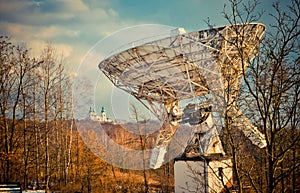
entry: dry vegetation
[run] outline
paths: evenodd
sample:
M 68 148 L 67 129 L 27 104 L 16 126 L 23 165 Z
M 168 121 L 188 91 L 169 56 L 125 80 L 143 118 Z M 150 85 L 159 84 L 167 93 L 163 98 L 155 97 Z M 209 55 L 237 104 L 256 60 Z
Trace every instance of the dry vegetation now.
M 8 37 L 0 36 L 0 182 L 21 182 L 23 189 L 36 187 L 59 192 L 149 192 L 153 191 L 168 192 L 173 192 L 173 162 L 168 163 L 156 170 L 133 171 L 115 167 L 95 156 L 83 142 L 77 130 L 72 110 L 72 82 L 65 71 L 63 58 L 58 57 L 53 47 L 47 46 L 39 58 L 32 58 L 25 46 L 15 45 Z M 242 193 L 247 187 L 250 192 L 300 192 L 300 142 L 299 123 L 300 79 L 299 32 L 300 4 L 299 0 L 291 0 L 288 4 L 288 12 L 283 12 L 280 8 L 281 4 L 274 3 L 274 22 L 267 33 L 262 43 L 260 53 L 243 75 L 245 80 L 242 86 L 240 95 L 235 101 L 266 137 L 268 146 L 264 149 L 257 149 L 241 134 L 231 122 L 231 117 L 227 117 L 227 121 L 222 134 L 222 141 L 228 155 L 232 156 L 233 160 L 236 190 Z M 136 127 L 136 124 L 118 125 L 107 124 L 102 126 L 108 135 L 117 143 L 133 149 L 143 149 L 153 147 L 156 134 L 142 135 L 135 135 L 125 130 L 126 127 Z M 230 0 L 229 13 L 223 15 L 231 24 L 254 22 L 262 15 L 255 15 L 256 1 L 248 3 L 243 1 Z M 86 126 L 86 134 L 93 140 L 97 131 Z M 99 152 L 104 147 L 99 146 Z

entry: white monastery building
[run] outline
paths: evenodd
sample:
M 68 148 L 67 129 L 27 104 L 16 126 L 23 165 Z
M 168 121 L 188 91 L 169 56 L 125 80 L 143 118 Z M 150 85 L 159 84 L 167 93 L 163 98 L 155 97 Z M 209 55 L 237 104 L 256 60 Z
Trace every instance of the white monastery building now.
M 112 120 L 108 118 L 107 118 L 105 109 L 103 106 L 101 109 L 100 115 L 97 115 L 97 114 L 94 109 L 93 110 L 90 106 L 89 115 L 89 119 L 94 121 L 105 122 L 112 122 Z

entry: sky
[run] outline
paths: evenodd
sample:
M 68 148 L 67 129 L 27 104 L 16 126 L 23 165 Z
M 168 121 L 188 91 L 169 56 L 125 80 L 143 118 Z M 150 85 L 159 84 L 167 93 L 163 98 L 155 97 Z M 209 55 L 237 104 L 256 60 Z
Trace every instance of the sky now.
M 76 75 L 79 73 L 89 76 L 93 76 L 91 88 L 93 88 L 95 98 L 98 98 L 96 107 L 100 112 L 101 106 L 107 106 L 109 116 L 114 117 L 112 110 L 110 109 L 112 98 L 118 98 L 114 100 L 120 103 L 118 91 L 109 85 L 103 77 L 99 78 L 100 74 L 97 65 L 104 56 L 96 51 L 102 52 L 104 46 L 106 49 L 115 49 L 130 40 L 129 33 L 134 39 L 135 34 L 128 31 L 121 36 L 118 32 L 141 25 L 148 26 L 151 24 L 154 29 L 162 32 L 173 27 L 183 27 L 188 32 L 208 28 L 206 23 L 207 17 L 215 26 L 222 26 L 228 24 L 222 15 L 224 4 L 229 2 L 226 0 L 0 0 L 0 34 L 10 36 L 12 41 L 19 43 L 25 43 L 27 47 L 31 49 L 32 55 L 38 57 L 43 47 L 49 42 L 60 53 L 65 57 L 65 64 L 68 69 Z M 268 25 L 270 21 L 269 13 L 272 12 L 272 4 L 270 0 L 264 0 L 259 8 L 265 9 L 266 13 L 260 21 Z M 116 103 L 115 108 L 121 108 Z M 87 112 L 90 107 L 86 106 Z M 141 38 L 138 34 L 136 38 Z M 121 37 L 122 41 L 117 38 Z
M 225 23 L 220 16 L 225 0 L 215 0 L 211 1 L 197 0 L 169 0 L 165 1 L 157 0 L 146 1 L 134 0 L 40 0 L 0 0 L 0 33 L 8 35 L 18 42 L 24 42 L 31 48 L 33 52 L 38 54 L 41 46 L 47 43 L 53 44 L 59 51 L 63 51 L 64 55 L 69 61 L 70 65 L 77 67 L 80 62 L 88 50 L 96 43 L 100 40 L 116 31 L 127 27 L 144 24 L 159 24 L 178 27 L 183 27 L 190 31 L 207 27 L 204 20 L 208 17 L 217 19 L 214 22 L 221 25 Z

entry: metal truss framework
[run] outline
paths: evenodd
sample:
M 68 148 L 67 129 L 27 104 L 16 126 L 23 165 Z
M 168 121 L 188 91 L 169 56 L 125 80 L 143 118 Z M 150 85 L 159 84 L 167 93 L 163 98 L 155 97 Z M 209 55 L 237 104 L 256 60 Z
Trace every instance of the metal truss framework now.
M 235 103 L 235 99 L 239 91 L 243 74 L 252 60 L 258 53 L 260 43 L 265 30 L 265 26 L 258 23 L 245 24 L 233 25 L 188 33 L 179 34 L 131 48 L 122 52 L 109 57 L 102 61 L 99 65 L 100 70 L 112 81 L 114 85 L 134 96 L 139 100 L 164 123 L 160 131 L 156 144 L 156 148 L 153 152 L 153 167 L 159 167 L 163 159 L 163 153 L 166 147 L 179 126 L 183 115 L 183 109 L 178 107 L 180 102 L 187 99 L 193 99 L 199 97 L 205 97 L 213 92 L 221 93 L 226 91 L 226 110 L 237 117 L 235 121 L 242 122 L 246 122 L 246 126 L 243 130 L 244 134 L 249 137 L 254 144 L 260 147 L 265 147 L 265 138 L 238 109 Z M 148 105 L 144 103 L 147 101 Z

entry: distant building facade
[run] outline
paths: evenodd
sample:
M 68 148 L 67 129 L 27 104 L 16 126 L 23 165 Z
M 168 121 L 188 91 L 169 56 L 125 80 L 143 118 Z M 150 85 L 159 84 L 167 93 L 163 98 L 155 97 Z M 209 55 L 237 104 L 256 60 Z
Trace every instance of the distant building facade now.
M 99 116 L 95 111 L 95 110 L 90 107 L 89 114 L 89 119 L 94 121 L 105 122 L 112 122 L 112 120 L 107 117 L 106 112 L 104 107 L 101 108 L 101 111 Z

